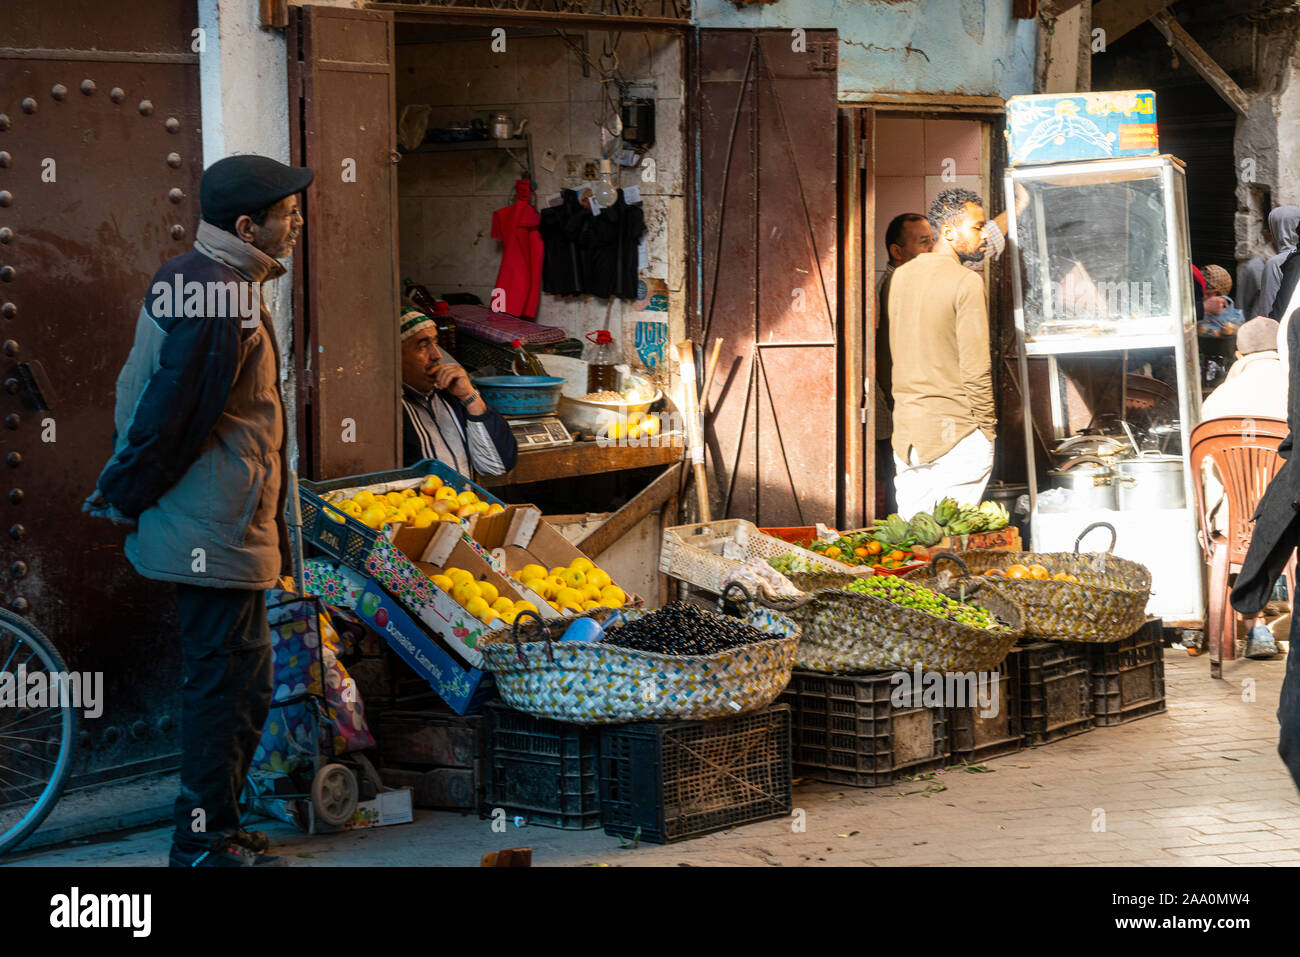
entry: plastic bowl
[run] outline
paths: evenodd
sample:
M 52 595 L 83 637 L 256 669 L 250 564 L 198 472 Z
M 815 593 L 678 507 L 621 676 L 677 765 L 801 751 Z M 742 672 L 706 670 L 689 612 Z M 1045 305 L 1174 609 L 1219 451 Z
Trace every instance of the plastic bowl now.
M 473 378 L 472 383 L 481 393 L 485 401 L 504 416 L 530 416 L 555 413 L 565 379 L 559 377 L 543 376 L 518 376 L 511 375 Z
M 662 396 L 661 390 L 657 390 L 651 399 L 641 402 L 597 402 L 563 396 L 559 399 L 559 414 L 564 424 L 572 431 L 586 431 L 596 433 L 632 413 L 646 413 Z

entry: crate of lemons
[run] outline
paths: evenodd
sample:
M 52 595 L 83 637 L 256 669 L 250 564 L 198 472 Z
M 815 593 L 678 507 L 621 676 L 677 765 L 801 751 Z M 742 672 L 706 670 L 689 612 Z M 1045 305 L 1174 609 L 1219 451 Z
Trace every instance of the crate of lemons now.
M 627 600 L 622 589 L 612 583 L 608 575 L 585 557 L 578 557 L 568 567 L 558 566 L 549 570 L 540 565 L 529 564 L 510 575 L 560 613 L 579 613 L 599 607 L 620 608 Z M 472 616 L 491 628 L 501 627 L 512 624 L 517 616 L 526 609 L 540 614 L 537 604 L 527 600 L 515 600 L 500 593 L 497 587 L 490 582 L 476 579 L 470 571 L 454 567 L 445 567 L 441 573 L 430 576 L 431 581 L 448 594 Z
M 349 497 L 330 502 L 332 509 L 326 509 L 326 514 L 333 520 L 340 523 L 344 520 L 334 509 L 356 519 L 371 528 L 378 530 L 390 525 L 405 524 L 415 528 L 425 528 L 441 521 L 462 522 L 477 514 L 491 515 L 504 511 L 503 505 L 481 501 L 473 490 L 459 491 L 433 474 L 425 476 L 420 485 L 387 492 L 375 492 L 365 488 Z

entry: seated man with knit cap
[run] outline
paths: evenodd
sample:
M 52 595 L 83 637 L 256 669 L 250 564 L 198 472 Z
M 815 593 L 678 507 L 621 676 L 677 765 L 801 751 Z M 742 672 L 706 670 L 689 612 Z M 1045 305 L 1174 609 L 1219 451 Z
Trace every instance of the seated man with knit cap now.
M 432 318 L 419 310 L 410 307 L 401 314 L 403 438 L 402 463 L 405 468 L 432 457 L 471 479 L 474 473 L 493 476 L 501 475 L 513 469 L 517 456 L 516 440 L 504 418 L 484 400 L 470 381 L 464 368 L 443 356 L 437 345 L 437 328 Z

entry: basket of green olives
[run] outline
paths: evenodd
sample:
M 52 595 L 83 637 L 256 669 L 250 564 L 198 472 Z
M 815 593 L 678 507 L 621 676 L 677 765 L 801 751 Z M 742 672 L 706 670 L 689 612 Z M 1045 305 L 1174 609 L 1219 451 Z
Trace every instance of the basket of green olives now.
M 526 610 L 511 625 L 484 636 L 477 644 L 506 704 L 535 716 L 585 724 L 606 724 L 664 719 L 706 719 L 757 710 L 776 700 L 791 678 L 800 628 L 786 615 L 763 607 L 748 607 L 742 617 L 730 617 L 684 602 L 674 602 L 657 610 L 597 608 L 577 617 L 547 621 Z
M 820 590 L 807 597 L 784 602 L 762 599 L 762 603 L 790 617 L 802 628 L 796 666 L 808 670 L 843 673 L 921 668 L 941 672 L 985 671 L 997 667 L 1024 632 L 1024 611 L 1000 586 L 987 579 L 973 579 L 956 556 L 940 552 L 930 565 L 934 570 L 940 561 L 956 561 L 964 573 L 951 585 L 935 576 L 918 581 L 888 575 L 859 578 L 839 588 Z

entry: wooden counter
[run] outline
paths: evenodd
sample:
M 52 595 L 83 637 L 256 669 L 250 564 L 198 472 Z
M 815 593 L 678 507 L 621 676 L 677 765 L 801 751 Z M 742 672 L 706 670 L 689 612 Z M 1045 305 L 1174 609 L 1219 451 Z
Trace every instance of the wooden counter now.
M 502 476 L 482 476 L 477 480 L 485 487 L 495 487 L 656 466 L 665 466 L 681 461 L 685 455 L 683 445 L 603 446 L 596 442 L 590 441 L 548 449 L 540 449 L 520 452 L 514 469 Z

